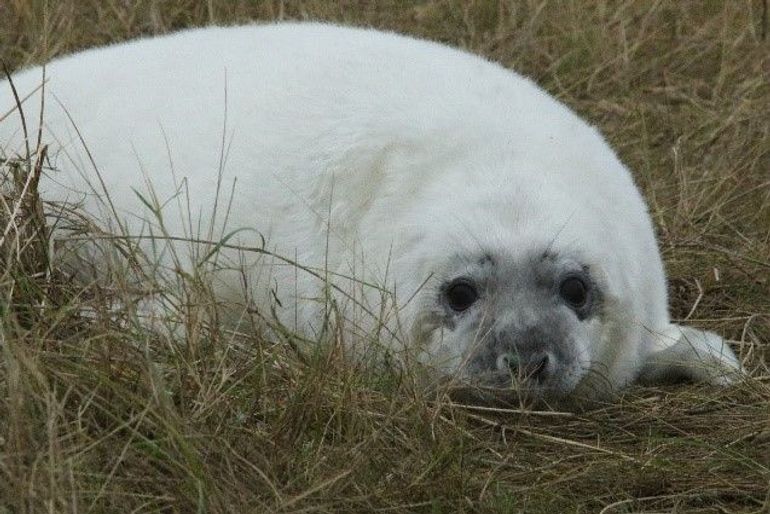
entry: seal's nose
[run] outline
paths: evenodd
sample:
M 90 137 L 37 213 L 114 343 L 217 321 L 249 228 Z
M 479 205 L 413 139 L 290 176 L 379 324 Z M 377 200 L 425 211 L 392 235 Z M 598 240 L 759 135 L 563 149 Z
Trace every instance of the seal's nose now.
M 522 355 L 511 352 L 507 352 L 500 355 L 497 360 L 497 366 L 499 371 L 506 371 L 514 375 L 523 380 L 531 380 L 544 381 L 550 374 L 552 364 L 552 360 L 548 352 L 541 351 L 530 355 Z

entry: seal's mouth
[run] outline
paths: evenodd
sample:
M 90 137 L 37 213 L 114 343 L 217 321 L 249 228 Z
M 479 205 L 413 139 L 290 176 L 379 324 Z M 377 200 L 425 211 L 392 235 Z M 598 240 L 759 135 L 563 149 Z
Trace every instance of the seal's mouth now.
M 571 395 L 577 381 L 574 363 L 556 352 L 550 351 L 545 347 L 540 346 L 528 352 L 520 351 L 511 351 L 499 353 L 496 359 L 491 360 L 488 352 L 483 352 L 476 358 L 470 358 L 461 369 L 460 374 L 456 376 L 461 382 L 471 387 L 491 391 L 494 396 L 504 395 L 537 400 L 544 399 L 559 399 Z
M 539 365 L 525 370 L 519 370 L 515 373 L 503 371 L 492 371 L 481 373 L 477 373 L 470 377 L 466 377 L 466 381 L 473 386 L 493 389 L 510 390 L 541 391 L 545 391 L 558 388 L 552 381 L 544 377 L 541 371 L 543 365 Z
M 466 376 L 460 381 L 453 382 L 451 386 L 452 394 L 472 403 L 522 405 L 549 404 L 553 402 L 561 403 L 569 398 L 571 392 L 558 380 L 550 379 L 542 373 L 543 364 L 538 364 L 529 369 L 522 369 L 515 373 L 500 371 L 477 372 L 470 376 Z

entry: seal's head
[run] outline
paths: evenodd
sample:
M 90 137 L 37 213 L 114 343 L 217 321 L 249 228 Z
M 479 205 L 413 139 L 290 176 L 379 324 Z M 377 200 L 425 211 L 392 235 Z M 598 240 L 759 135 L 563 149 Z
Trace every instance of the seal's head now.
M 606 328 L 603 315 L 604 297 L 601 278 L 585 262 L 544 249 L 515 256 L 502 251 L 489 251 L 474 255 L 457 255 L 451 258 L 429 293 L 434 299 L 434 307 L 420 325 L 433 364 L 439 366 L 446 375 L 455 376 L 461 383 L 503 394 L 510 394 L 535 400 L 556 401 L 571 396 L 586 377 L 596 371 L 596 350 Z
M 484 178 L 495 173 L 478 171 L 476 179 L 456 180 L 461 173 L 445 172 L 441 183 L 421 191 L 422 201 L 408 216 L 412 224 L 398 228 L 409 236 L 397 253 L 404 257 L 395 264 L 400 276 L 412 276 L 414 285 L 423 285 L 413 301 L 404 309 L 413 340 L 421 342 L 422 359 L 459 384 L 502 391 L 551 404 L 587 398 L 596 399 L 633 381 L 640 367 L 648 335 L 668 326 L 664 275 L 651 224 L 640 197 L 617 160 L 611 159 L 598 164 L 587 162 L 578 150 L 557 161 L 556 150 L 544 157 L 530 154 L 524 162 L 513 157 L 496 159 L 500 167 L 512 170 L 565 170 L 574 168 L 613 169 L 617 172 L 590 185 L 569 175 L 559 182 L 549 173 L 497 173 L 499 179 Z M 463 163 L 465 169 L 477 170 L 472 164 Z M 625 198 L 621 203 L 610 198 Z
M 510 388 L 512 382 L 537 395 L 562 395 L 571 392 L 589 367 L 591 356 L 589 341 L 597 337 L 601 310 L 601 291 L 587 265 L 546 252 L 529 254 L 520 260 L 501 260 L 492 255 L 485 255 L 475 263 L 462 265 L 456 276 L 441 286 L 440 302 L 444 308 L 444 323 L 449 329 L 441 334 L 447 339 L 457 338 L 471 342 L 460 366 L 461 374 L 482 385 L 500 388 Z

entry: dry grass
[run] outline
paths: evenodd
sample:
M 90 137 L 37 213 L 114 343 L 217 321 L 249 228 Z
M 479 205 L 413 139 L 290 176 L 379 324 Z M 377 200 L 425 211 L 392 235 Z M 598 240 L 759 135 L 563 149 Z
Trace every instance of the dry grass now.
M 754 376 L 743 385 L 724 391 L 690 385 L 662 390 L 632 390 L 615 405 L 581 414 L 492 412 L 427 399 L 404 375 L 357 370 L 330 345 L 301 360 L 286 341 L 267 341 L 255 331 L 231 335 L 212 322 L 217 314 L 193 301 L 207 294 L 205 283 L 188 284 L 185 337 L 144 330 L 128 303 L 108 317 L 103 306 L 123 294 L 118 287 L 75 286 L 47 255 L 33 183 L 40 156 L 4 163 L 0 335 L 0 512 L 261 512 L 274 511 L 661 512 L 770 512 L 770 168 L 770 40 L 765 1 L 453 1 L 321 2 L 150 0 L 6 0 L 0 4 L 0 55 L 11 69 L 80 48 L 193 25 L 264 19 L 320 18 L 390 28 L 461 45 L 521 70 L 602 128 L 633 170 L 650 203 L 670 275 L 673 316 L 717 331 L 734 340 Z

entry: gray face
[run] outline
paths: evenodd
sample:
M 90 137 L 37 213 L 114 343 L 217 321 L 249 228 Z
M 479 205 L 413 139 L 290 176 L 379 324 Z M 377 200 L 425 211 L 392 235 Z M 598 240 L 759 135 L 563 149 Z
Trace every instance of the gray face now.
M 556 399 L 569 395 L 590 367 L 590 346 L 600 322 L 602 293 L 588 266 L 575 259 L 544 251 L 516 259 L 490 253 L 470 257 L 456 257 L 441 278 L 442 282 L 437 291 L 443 338 L 455 344 L 462 340 L 462 361 L 458 370 L 464 381 L 487 388 L 511 390 L 539 399 Z

